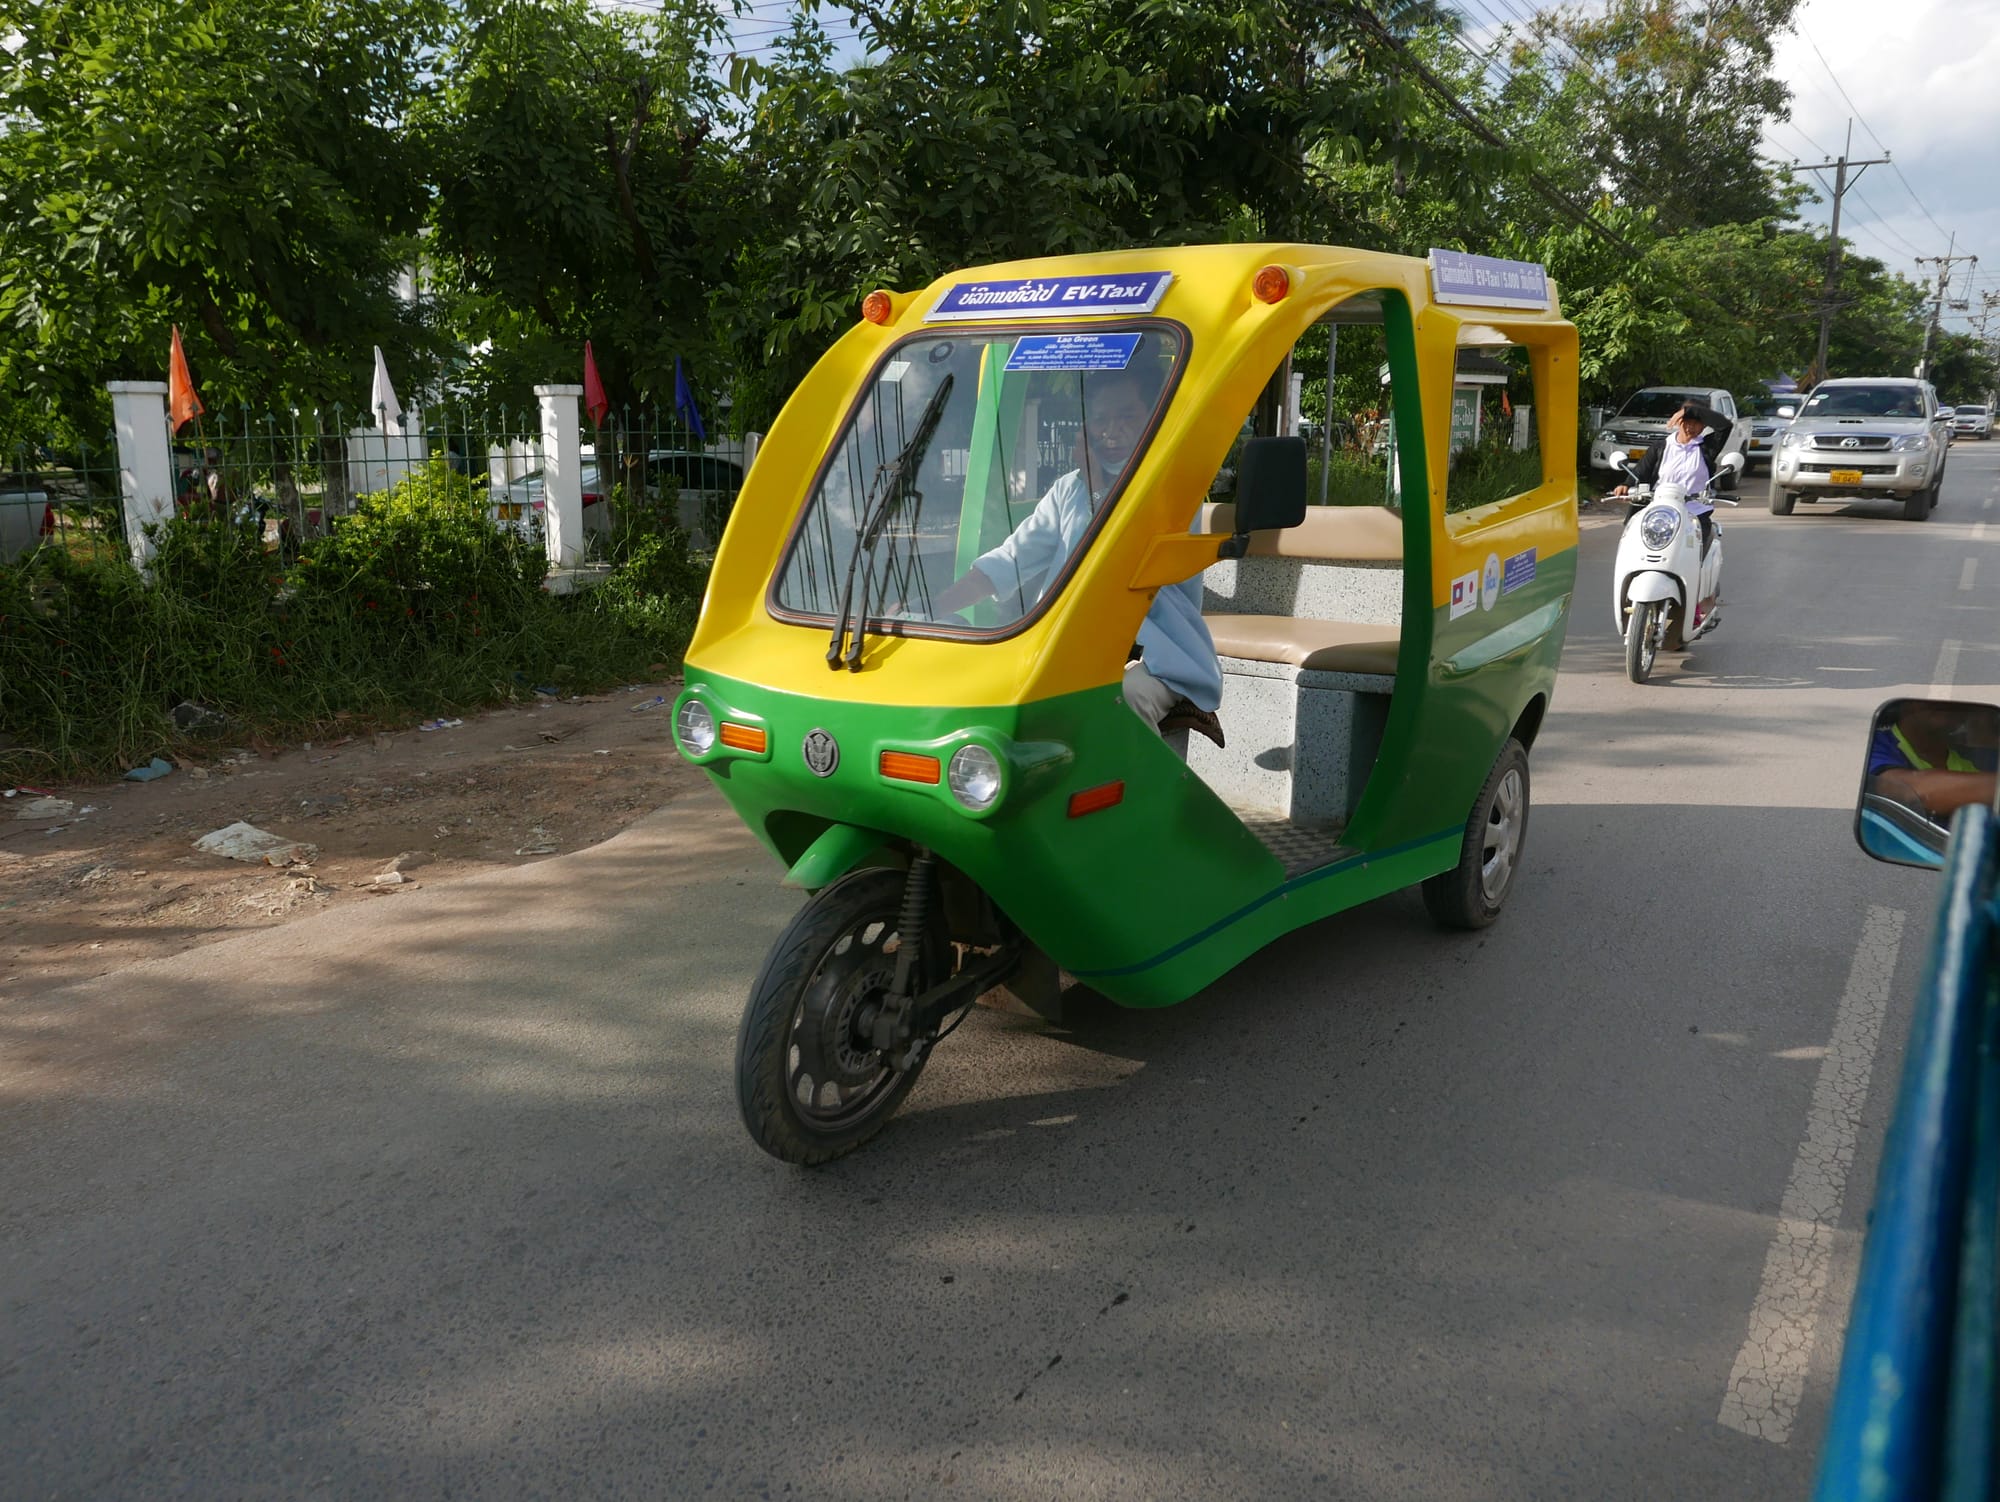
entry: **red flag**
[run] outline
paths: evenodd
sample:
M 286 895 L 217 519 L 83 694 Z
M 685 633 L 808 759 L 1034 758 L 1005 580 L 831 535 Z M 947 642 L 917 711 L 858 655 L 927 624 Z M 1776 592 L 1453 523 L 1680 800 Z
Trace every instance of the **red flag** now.
M 178 433 L 189 422 L 204 415 L 205 408 L 196 392 L 187 363 L 177 325 L 172 327 L 169 380 L 169 408 L 173 432 Z
M 586 340 L 584 355 L 584 409 L 591 419 L 594 427 L 601 427 L 611 408 L 595 363 L 591 342 Z
M 1513 410 L 1507 391 L 1503 388 L 1500 397 L 1500 407 L 1503 416 L 1511 417 Z

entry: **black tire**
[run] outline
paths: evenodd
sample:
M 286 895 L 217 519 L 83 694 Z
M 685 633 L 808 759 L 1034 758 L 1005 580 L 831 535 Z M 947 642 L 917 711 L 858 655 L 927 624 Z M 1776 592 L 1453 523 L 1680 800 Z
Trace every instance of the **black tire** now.
M 774 1157 L 797 1165 L 815 1165 L 840 1157 L 873 1137 L 902 1102 L 922 1069 L 922 1058 L 899 1071 L 857 1037 L 853 1020 L 893 973 L 905 872 L 875 868 L 852 873 L 812 896 L 773 945 L 754 983 L 739 1028 L 736 1053 L 737 1096 L 744 1124 L 759 1146 Z M 941 922 L 934 921 L 927 953 L 937 965 L 951 952 Z M 832 1090 L 831 1107 L 821 1101 Z
M 1908 493 L 1903 500 L 1902 519 L 1908 521 L 1920 521 L 1926 519 L 1930 511 L 1931 489 Z
M 1528 754 L 1519 741 L 1509 737 L 1469 815 L 1459 860 L 1454 868 L 1424 881 L 1420 889 L 1427 911 L 1440 926 L 1468 931 L 1486 928 L 1498 917 L 1519 868 L 1527 834 L 1530 797 Z
M 1797 498 L 1796 492 L 1773 485 L 1769 494 L 1769 509 L 1772 514 L 1781 515 L 1791 515 Z
M 1628 679 L 1635 684 L 1645 683 L 1657 658 L 1657 619 L 1661 604 L 1656 601 L 1634 602 L 1630 605 L 1625 637 L 1625 660 Z

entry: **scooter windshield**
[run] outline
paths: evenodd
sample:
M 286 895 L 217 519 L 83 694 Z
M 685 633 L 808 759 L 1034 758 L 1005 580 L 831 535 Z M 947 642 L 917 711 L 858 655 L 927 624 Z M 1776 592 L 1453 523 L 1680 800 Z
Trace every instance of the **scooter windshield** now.
M 878 370 L 843 431 L 798 524 L 771 596 L 778 614 L 806 620 L 851 622 L 857 630 L 916 628 L 926 634 L 1004 635 L 1031 617 L 1060 590 L 1149 440 L 1183 353 L 1184 338 L 1173 325 L 983 331 L 929 330 L 898 345 Z

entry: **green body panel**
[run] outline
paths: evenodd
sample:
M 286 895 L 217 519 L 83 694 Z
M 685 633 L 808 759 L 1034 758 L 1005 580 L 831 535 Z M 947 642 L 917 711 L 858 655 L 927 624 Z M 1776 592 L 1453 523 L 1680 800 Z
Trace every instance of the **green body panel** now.
M 784 885 L 814 892 L 864 862 L 867 857 L 891 839 L 880 831 L 857 825 L 838 823 L 828 826 L 793 863 L 784 880 Z

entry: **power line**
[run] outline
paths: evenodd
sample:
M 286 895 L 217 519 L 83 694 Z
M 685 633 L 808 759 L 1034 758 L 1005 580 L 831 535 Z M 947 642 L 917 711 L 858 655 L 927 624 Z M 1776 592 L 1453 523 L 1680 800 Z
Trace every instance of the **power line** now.
M 1798 34 L 1805 40 L 1831 81 L 1866 132 L 1887 155 L 1889 149 L 1855 105 L 1824 55 L 1802 25 Z M 1940 224 L 1924 204 L 1897 164 L 1890 160 L 1891 169 L 1913 202 L 1939 233 L 1951 238 L 1951 233 Z

